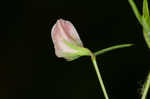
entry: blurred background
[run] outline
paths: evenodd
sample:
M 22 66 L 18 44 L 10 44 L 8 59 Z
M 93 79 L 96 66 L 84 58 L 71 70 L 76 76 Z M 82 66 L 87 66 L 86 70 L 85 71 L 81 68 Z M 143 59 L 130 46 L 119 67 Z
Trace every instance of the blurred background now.
M 1 35 L 0 44 L 0 99 L 71 99 L 104 99 L 104 97 L 91 61 L 90 62 L 90 57 L 82 57 L 72 62 L 68 62 L 63 59 L 59 59 L 55 56 L 53 44 L 51 38 L 51 29 L 57 19 L 63 18 L 72 22 L 77 30 L 84 44 L 84 46 L 90 49 L 94 52 L 101 49 L 114 45 L 129 43 L 134 43 L 133 47 L 121 49 L 106 53 L 96 58 L 110 99 L 140 99 L 140 94 L 148 72 L 150 71 L 150 51 L 146 45 L 143 36 L 141 27 L 134 15 L 129 5 L 127 0 L 57 0 L 6 0 L 1 3 L 1 27 L 0 31 Z M 143 0 L 136 0 L 136 3 L 141 11 Z

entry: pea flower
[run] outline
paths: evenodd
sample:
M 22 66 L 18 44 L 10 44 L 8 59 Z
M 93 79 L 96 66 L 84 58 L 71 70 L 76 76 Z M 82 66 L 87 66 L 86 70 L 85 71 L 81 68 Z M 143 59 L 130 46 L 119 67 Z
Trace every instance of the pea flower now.
M 83 47 L 83 44 L 75 28 L 71 22 L 61 19 L 59 19 L 53 27 L 51 33 L 53 44 L 54 42 L 55 53 L 57 57 L 61 57 L 66 59 L 69 60 L 73 60 L 81 56 L 88 55 L 89 55 L 89 50 Z
M 96 56 L 115 49 L 127 47 L 131 46 L 133 44 L 125 44 L 113 46 L 100 50 L 94 53 L 93 53 L 88 49 L 84 47 L 82 42 L 76 30 L 71 22 L 61 19 L 60 18 L 52 28 L 51 32 L 52 40 L 54 44 L 55 52 L 56 56 L 59 57 L 67 59 L 69 61 L 71 61 L 80 57 L 81 56 L 91 56 L 91 59 L 93 63 L 94 69 L 95 67 L 96 73 L 97 75 L 105 97 L 105 99 L 109 99 L 103 81 L 99 70 L 98 67 L 96 60 Z

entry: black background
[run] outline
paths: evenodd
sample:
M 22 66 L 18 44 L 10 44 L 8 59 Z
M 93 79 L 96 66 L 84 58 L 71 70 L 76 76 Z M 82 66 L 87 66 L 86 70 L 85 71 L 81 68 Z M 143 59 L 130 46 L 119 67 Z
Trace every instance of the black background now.
M 82 57 L 72 62 L 68 62 L 63 59 L 60 59 L 55 56 L 51 36 L 51 29 L 56 20 L 60 18 L 71 21 L 76 28 L 85 46 L 93 51 L 95 51 L 114 45 L 126 43 L 135 43 L 133 47 L 116 50 L 97 57 L 98 64 L 107 90 L 109 95 L 110 99 L 140 99 L 140 90 L 150 68 L 150 51 L 147 47 L 144 40 L 141 27 L 134 15 L 129 5 L 127 0 L 88 0 L 90 1 L 82 0 L 23 0 L 6 0 L 0 3 L 1 7 L 1 25 L 0 34 L 1 32 L 0 41 L 0 99 L 75 99 L 104 99 L 95 71 L 89 57 Z M 140 9 L 142 6 L 142 0 L 135 1 Z

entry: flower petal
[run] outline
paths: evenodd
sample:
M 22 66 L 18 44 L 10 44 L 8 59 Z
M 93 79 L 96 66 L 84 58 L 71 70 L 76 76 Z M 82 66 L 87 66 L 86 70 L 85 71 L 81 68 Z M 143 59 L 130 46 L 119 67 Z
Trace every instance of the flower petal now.
M 55 52 L 56 56 L 60 57 L 64 57 L 65 56 L 62 54 L 66 53 L 76 53 L 77 51 L 69 47 L 65 44 L 64 44 L 63 40 L 65 40 L 71 43 L 72 44 L 76 45 L 81 46 L 83 45 L 76 30 L 72 24 L 71 23 L 71 22 L 60 19 L 60 21 L 59 19 L 53 27 L 51 33 L 53 44 L 54 42 Z

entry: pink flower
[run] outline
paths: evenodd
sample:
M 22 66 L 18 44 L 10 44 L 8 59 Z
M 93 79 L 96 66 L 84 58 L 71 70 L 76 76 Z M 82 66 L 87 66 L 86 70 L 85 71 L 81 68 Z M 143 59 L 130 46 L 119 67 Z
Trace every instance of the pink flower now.
M 71 55 L 78 52 L 77 51 L 77 50 L 74 49 L 70 47 L 65 44 L 64 40 L 68 42 L 73 45 L 80 47 L 83 47 L 82 41 L 81 41 L 79 36 L 76 30 L 71 22 L 61 19 L 59 19 L 53 27 L 51 33 L 53 44 L 54 42 L 55 53 L 57 57 L 63 57 L 67 59 L 68 58 L 69 58 L 71 57 L 66 55 L 70 54 L 71 54 Z

